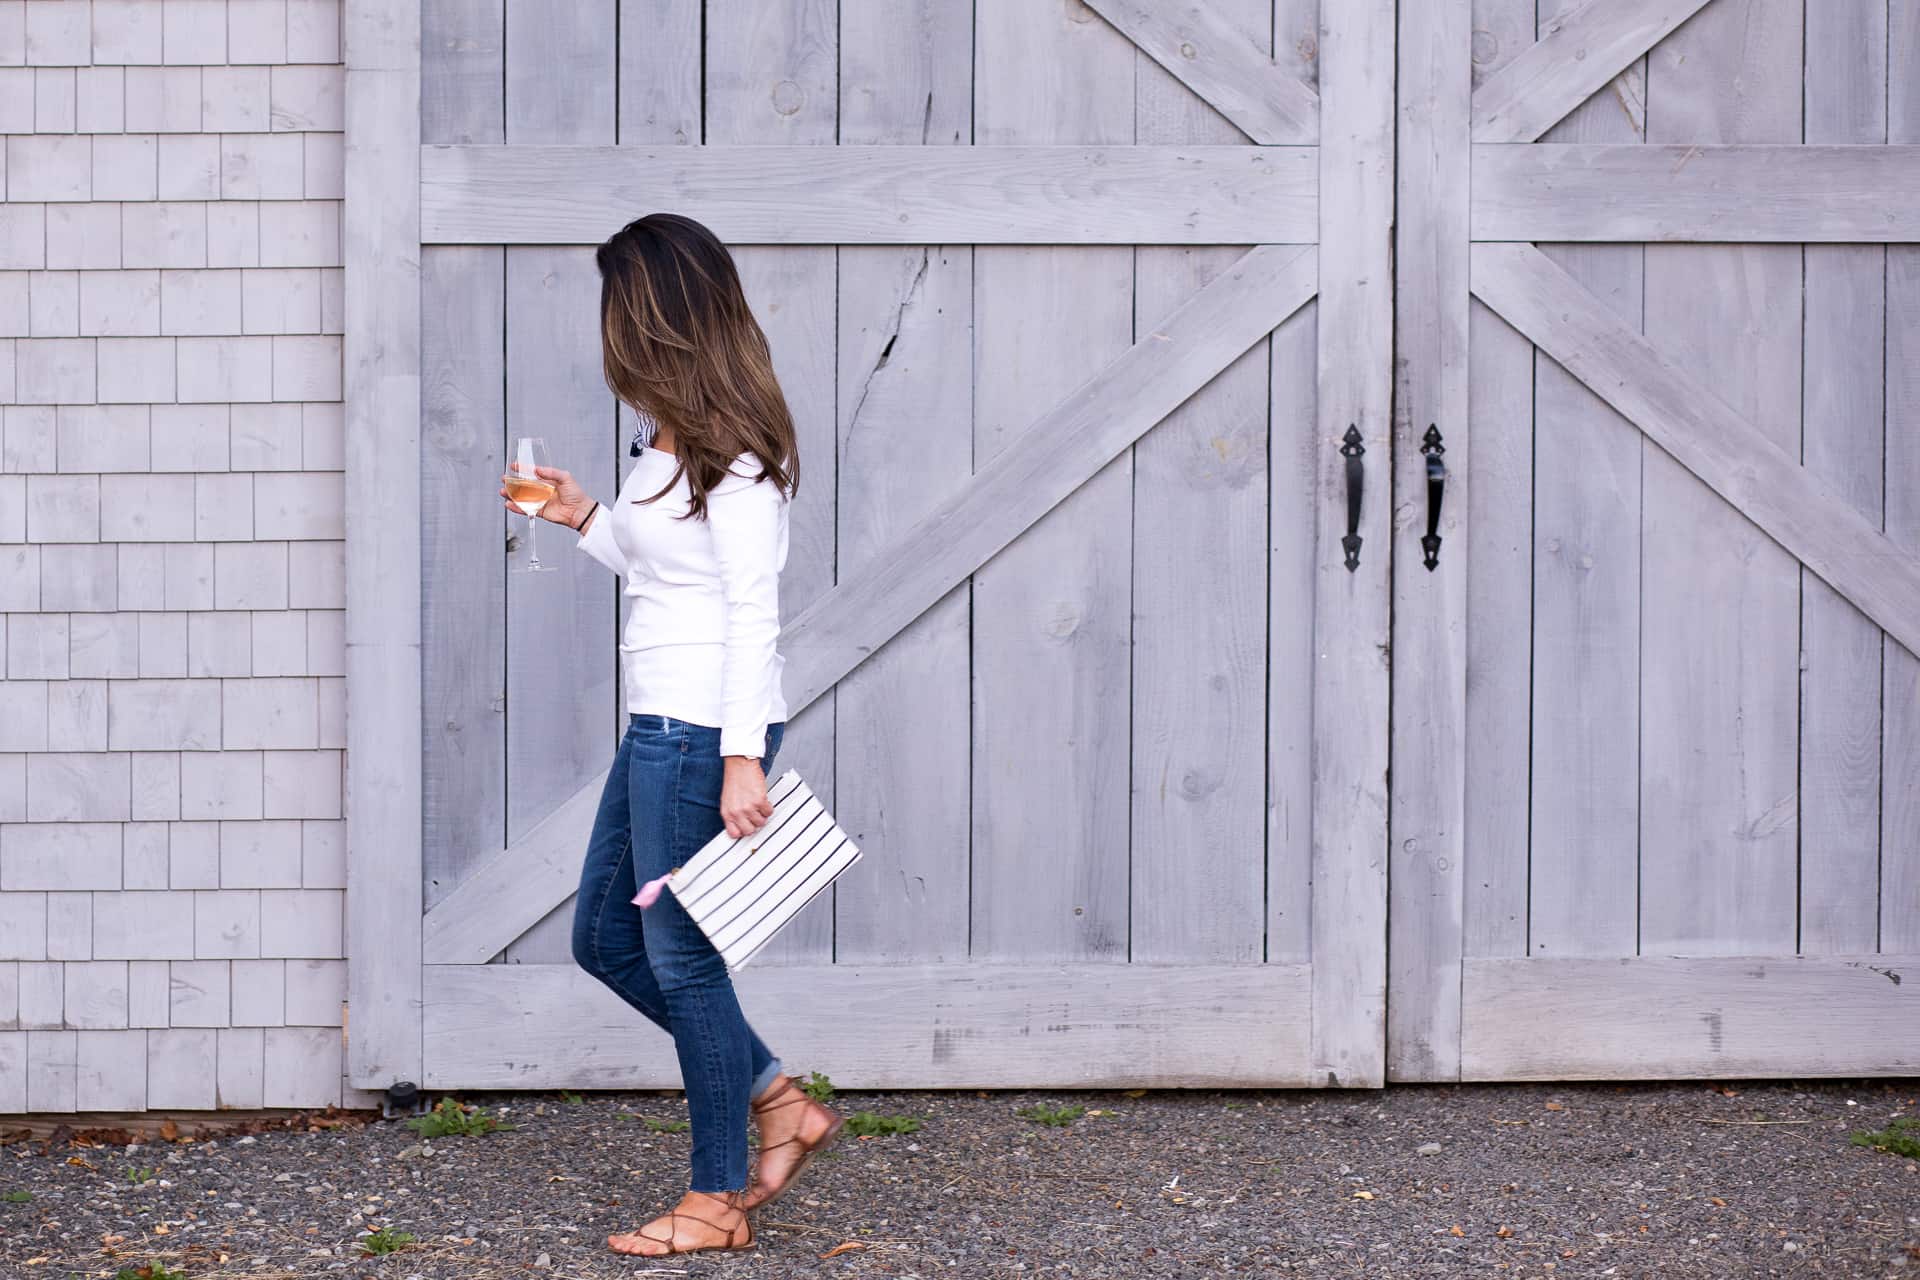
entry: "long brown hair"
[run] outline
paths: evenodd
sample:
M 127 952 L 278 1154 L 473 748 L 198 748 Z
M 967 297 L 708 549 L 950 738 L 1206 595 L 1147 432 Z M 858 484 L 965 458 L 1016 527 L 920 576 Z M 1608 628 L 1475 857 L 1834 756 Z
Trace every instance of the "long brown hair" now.
M 708 490 L 718 484 L 734 459 L 749 451 L 761 461 L 758 479 L 770 479 L 791 496 L 798 488 L 797 440 L 792 417 L 774 373 L 767 340 L 746 301 L 734 261 L 724 244 L 703 224 L 682 215 L 655 212 L 631 222 L 598 247 L 595 260 L 602 279 L 601 309 L 604 377 L 615 396 L 672 429 L 677 460 L 674 473 L 650 502 L 670 491 L 684 471 L 691 491 L 689 517 L 705 517 Z

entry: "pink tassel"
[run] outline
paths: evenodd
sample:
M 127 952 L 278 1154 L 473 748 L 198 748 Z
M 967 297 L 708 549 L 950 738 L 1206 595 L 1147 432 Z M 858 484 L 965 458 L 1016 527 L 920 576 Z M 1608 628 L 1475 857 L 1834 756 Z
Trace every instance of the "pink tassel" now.
M 662 890 L 667 884 L 670 878 L 670 874 L 649 881 L 642 885 L 632 901 L 634 905 L 643 908 L 651 907 L 658 899 Z

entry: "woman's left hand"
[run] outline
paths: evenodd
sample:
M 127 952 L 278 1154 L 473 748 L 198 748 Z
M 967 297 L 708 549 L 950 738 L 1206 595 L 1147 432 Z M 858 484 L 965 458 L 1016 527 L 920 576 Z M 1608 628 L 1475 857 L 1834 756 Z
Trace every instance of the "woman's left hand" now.
M 767 798 L 765 778 L 758 760 L 744 756 L 725 757 L 725 769 L 720 809 L 729 836 L 736 839 L 753 833 L 760 829 L 772 815 L 773 807 Z

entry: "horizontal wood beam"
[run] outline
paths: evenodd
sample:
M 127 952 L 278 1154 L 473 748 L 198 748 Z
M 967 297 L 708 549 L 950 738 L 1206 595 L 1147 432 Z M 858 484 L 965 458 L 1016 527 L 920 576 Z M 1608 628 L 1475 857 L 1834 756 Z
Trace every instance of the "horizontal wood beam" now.
M 1698 145 L 1476 145 L 1473 147 L 1471 236 L 1482 241 L 1621 241 L 1882 243 L 1920 241 L 1920 146 Z
M 1920 955 L 1875 955 L 1772 958 L 1643 956 L 1619 958 L 1469 957 L 1462 963 L 1462 1080 L 1530 1080 L 1915 1075 L 1920 1063 Z
M 1146 0 L 1087 0 L 1088 6 L 1217 111 L 1259 144 L 1311 144 L 1319 135 L 1319 99 L 1313 88 L 1283 68 L 1205 2 L 1176 7 Z
M 1479 143 L 1533 142 L 1704 6 L 1710 0 L 1591 0 L 1548 23 L 1538 41 L 1483 82 L 1473 95 L 1473 139 Z
M 1120 964 L 748 967 L 734 982 L 753 1025 L 790 1060 L 829 1074 L 837 1086 L 858 1088 L 1123 1087 L 1290 1087 L 1322 1084 L 1310 1071 L 1309 1030 L 1310 970 L 1302 964 L 1157 966 Z M 573 965 L 428 965 L 424 975 L 425 1085 L 433 1088 L 574 1089 L 672 1088 L 680 1084 L 672 1041 L 584 971 Z
M 1025 431 L 858 575 L 831 588 L 783 628 L 784 682 L 790 720 L 1312 298 L 1317 288 L 1317 252 L 1296 247 L 1266 246 L 1249 251 L 1115 359 L 1035 420 Z M 604 773 L 575 793 L 520 842 L 489 857 L 426 914 L 422 947 L 429 963 L 482 964 L 573 893 Z
M 598 146 L 426 146 L 421 157 L 421 236 L 424 243 L 525 244 L 596 244 L 636 216 L 665 207 L 698 218 L 730 244 L 1305 244 L 1317 240 L 1317 159 L 1315 147 L 1191 146 Z
M 1527 245 L 1479 244 L 1472 249 L 1471 288 L 1477 296 L 1860 610 L 1909 651 L 1920 656 L 1920 558 L 1891 540 L 1856 508 L 1724 402 L 1698 383 L 1539 250 Z M 1663 555 L 1685 557 L 1689 547 L 1660 547 Z

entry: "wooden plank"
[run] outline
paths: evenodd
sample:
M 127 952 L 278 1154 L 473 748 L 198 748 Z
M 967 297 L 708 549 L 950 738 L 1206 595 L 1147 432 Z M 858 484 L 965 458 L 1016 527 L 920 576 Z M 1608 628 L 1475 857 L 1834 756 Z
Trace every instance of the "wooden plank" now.
M 1070 1086 L 1080 1088 L 1289 1086 L 1311 1083 L 1305 1023 L 1273 1012 L 1304 1007 L 1310 978 L 1304 965 L 1170 966 L 1092 964 L 1071 966 L 982 964 L 760 968 L 757 964 L 735 979 L 741 1002 L 754 1025 L 782 1054 L 851 1088 L 972 1088 Z M 425 1026 L 431 1088 L 672 1088 L 679 1083 L 672 1042 L 584 972 L 571 965 L 428 966 Z
M 702 0 L 618 0 L 618 140 L 623 144 L 661 144 L 694 145 L 702 142 Z M 625 215 L 629 218 L 648 211 L 641 209 Z
M 1473 238 L 1487 240 L 1885 243 L 1920 239 L 1920 146 L 1678 144 L 1653 145 L 1531 144 L 1474 146 Z
M 1709 0 L 1588 0 L 1542 28 L 1539 41 L 1481 84 L 1473 96 L 1473 136 L 1477 143 L 1531 143 L 1699 11 Z
M 1920 1065 L 1920 985 L 1910 979 L 1920 968 L 1920 954 L 1870 954 L 1853 956 L 1769 957 L 1476 958 L 1467 960 L 1463 976 L 1463 1080 L 1774 1078 L 1802 1076 L 1912 1075 Z
M 969 486 L 928 513 L 864 573 L 838 584 L 783 628 L 788 706 L 796 715 L 1096 473 L 1259 338 L 1306 303 L 1317 285 L 1314 250 L 1269 245 L 1253 250 L 1115 360 L 1030 423 L 1013 445 L 977 470 Z M 563 803 L 579 825 L 567 832 L 561 811 L 514 846 L 491 857 L 429 914 L 433 963 L 492 955 L 522 928 L 572 891 L 600 782 L 591 780 Z
M 1087 5 L 1128 38 L 1144 53 L 1257 144 L 1313 143 L 1318 136 L 1318 96 L 1311 87 L 1277 63 L 1270 52 L 1272 13 L 1270 0 L 1256 30 L 1247 23 L 1242 6 L 1230 0 L 1205 0 L 1169 13 L 1168 7 L 1139 0 L 1087 0 Z
M 1129 670 L 1132 460 L 1124 445 L 1009 542 L 974 578 L 972 932 L 973 953 L 999 961 L 1126 959 L 1129 946 Z M 1133 252 L 1129 247 L 976 247 L 974 453 L 979 474 L 1004 474 L 998 465 L 1025 442 L 1015 435 L 1034 400 L 1052 401 L 1127 348 L 1133 336 Z M 1078 6 L 989 0 L 976 6 L 975 141 L 982 151 L 1007 145 L 1131 143 L 1134 136 L 1133 45 Z
M 667 207 L 701 220 L 730 244 L 1180 244 L 1310 242 L 1315 238 L 1315 149 L 1243 146 L 996 145 L 974 147 L 855 144 L 821 149 L 720 143 L 702 147 L 429 146 L 422 155 L 422 238 L 429 243 L 589 244 L 645 209 Z
M 1920 848 L 1920 653 L 1888 637 L 1883 640 L 1883 781 L 1880 856 L 1879 949 L 1898 952 L 1920 951 L 1920 859 L 1911 852 Z M 1885 528 L 1890 540 L 1920 556 L 1920 246 L 1891 246 L 1887 249 Z M 1904 144 L 1920 143 L 1920 76 L 1892 75 L 1887 86 L 1888 142 Z M 1889 7 L 1889 67 L 1920 67 L 1920 0 L 1893 0 Z
M 1469 301 L 1469 444 L 1465 457 L 1450 455 L 1449 469 L 1465 468 L 1471 476 L 1462 544 L 1467 561 L 1467 700 L 1463 790 L 1463 838 L 1469 864 L 1462 873 L 1462 949 L 1464 955 L 1524 955 L 1527 951 L 1529 858 L 1528 809 L 1518 798 L 1528 795 L 1532 689 L 1531 654 L 1535 359 L 1532 344 L 1476 300 Z M 1537 25 L 1535 0 L 1474 0 L 1472 81 L 1480 84 L 1534 44 Z
M 1818 578 L 1801 571 L 1799 947 L 1801 954 L 1864 953 L 1879 947 L 1883 644 L 1880 629 Z M 1879 245 L 1812 245 L 1805 247 L 1803 464 L 1876 525 L 1884 526 L 1886 392 L 1887 250 Z M 1807 143 L 1880 151 L 1887 139 L 1887 7 L 1855 3 L 1811 6 L 1806 13 L 1805 127 Z
M 1399 8 L 1397 177 L 1400 214 L 1395 227 L 1395 398 L 1392 506 L 1405 515 L 1394 522 L 1392 734 L 1395 770 L 1390 800 L 1389 932 L 1386 1073 L 1394 1080 L 1446 1080 L 1458 1076 L 1459 968 L 1463 925 L 1468 562 L 1461 514 L 1471 501 L 1469 386 L 1468 238 L 1470 83 L 1462 68 L 1473 41 L 1471 0 L 1436 0 Z M 1431 501 L 1422 444 L 1429 425 L 1439 428 L 1447 468 L 1437 564 L 1426 568 L 1421 545 Z
M 1391 256 L 1394 158 L 1394 0 L 1354 0 L 1323 9 L 1320 52 L 1323 108 L 1321 234 L 1318 562 L 1316 568 L 1313 845 L 1313 1060 L 1316 1075 L 1330 1086 L 1377 1087 L 1384 1083 L 1387 873 L 1388 660 L 1390 628 L 1393 286 Z M 1364 441 L 1367 490 L 1360 513 L 1361 559 L 1357 570 L 1347 570 L 1340 550 L 1347 512 L 1343 434 L 1355 425 Z
M 836 250 L 811 247 L 753 247 L 734 250 L 749 304 L 768 338 L 777 375 L 795 420 L 803 490 L 790 513 L 790 551 L 780 584 L 782 619 L 794 617 L 833 585 L 838 571 L 835 529 L 838 497 Z M 769 164 L 806 164 L 836 154 L 838 8 L 811 0 L 747 0 L 729 5 L 726 21 L 706 23 L 706 131 L 710 144 L 767 146 Z M 792 703 L 777 767 L 799 769 L 828 807 L 837 807 L 836 696 L 831 693 L 806 711 Z M 755 964 L 824 963 L 832 956 L 835 889 L 813 901 L 756 959 Z M 676 199 L 671 206 L 713 224 L 704 211 Z M 731 242 L 745 240 L 714 225 L 715 232 Z M 791 654 L 783 633 L 782 652 Z
M 1319 552 L 1315 539 L 1319 453 L 1317 411 L 1318 328 L 1314 305 L 1310 303 L 1280 323 L 1269 338 L 1268 429 L 1266 784 L 1266 961 L 1307 963 L 1311 957 L 1313 768 L 1311 734 L 1302 729 L 1311 723 L 1315 665 L 1313 602 Z M 1274 49 L 1278 63 L 1310 84 L 1317 80 L 1320 0 L 1275 0 Z
M 421 136 L 426 144 L 480 143 L 495 144 L 505 141 L 504 47 L 505 0 L 425 0 L 421 5 Z
M 836 816 L 864 851 L 863 869 L 835 885 L 835 957 L 841 964 L 962 961 L 968 946 L 970 591 L 959 584 L 836 687 Z M 966 485 L 972 467 L 972 248 L 962 246 L 848 246 L 838 251 L 838 555 L 841 574 L 856 575 L 933 505 Z M 972 134 L 971 11 L 933 0 L 842 0 L 840 138 L 852 144 L 965 145 Z
M 1744 444 L 1722 429 L 1694 430 L 1644 458 L 1640 948 L 1699 954 L 1791 954 L 1796 950 L 1797 774 L 1799 575 L 1792 538 L 1773 545 L 1761 532 L 1777 497 L 1819 482 L 1800 468 L 1801 250 L 1794 245 L 1648 245 L 1642 342 L 1684 371 L 1685 384 L 1662 386 L 1658 372 L 1643 372 L 1635 391 L 1687 389 L 1694 422 L 1744 423 Z M 1649 142 L 1664 144 L 1780 143 L 1800 138 L 1803 10 L 1800 0 L 1718 0 L 1657 48 L 1649 66 Z M 1888 546 L 1854 509 L 1820 486 L 1821 501 L 1788 514 L 1848 547 Z M 1687 468 L 1687 458 L 1717 448 L 1739 458 L 1718 494 Z M 1849 556 L 1824 571 L 1854 575 L 1883 591 L 1895 584 Z M 1920 597 L 1909 588 L 1904 608 L 1920 621 Z M 1655 413 L 1670 422 L 1671 400 Z M 1777 470 L 1789 489 L 1771 483 Z
M 1920 559 L 1898 546 L 1726 404 L 1689 377 L 1649 341 L 1616 322 L 1535 250 L 1517 246 L 1477 245 L 1473 255 L 1473 287 L 1476 294 L 1604 398 L 1686 468 L 1910 648 L 1920 643 Z
M 1529 858 L 1513 871 L 1525 881 L 1526 955 L 1564 956 L 1632 955 L 1636 950 L 1639 904 L 1641 477 L 1646 442 L 1631 424 L 1551 358 L 1529 354 L 1534 376 L 1533 488 L 1523 581 L 1532 588 L 1531 725 L 1518 726 L 1530 752 L 1525 810 Z M 1638 327 L 1643 302 L 1644 246 L 1560 243 L 1540 249 L 1628 327 Z M 1645 113 L 1621 108 L 1646 101 L 1646 66 L 1643 58 L 1560 122 L 1540 145 L 1617 144 L 1623 151 L 1641 144 Z M 1575 0 L 1556 0 L 1548 8 L 1565 12 Z
M 348 54 L 346 104 L 346 190 L 352 197 L 344 213 L 346 455 L 352 481 L 346 487 L 347 851 L 347 941 L 354 1034 L 348 1046 L 347 1076 L 355 1087 L 383 1089 L 398 1080 L 420 1079 L 421 920 L 420 525 L 418 518 L 420 387 L 417 203 L 420 105 L 418 10 L 368 0 L 347 0 L 343 15 Z
M 501 531 L 511 549 L 506 580 L 506 840 L 510 844 L 531 831 L 606 767 L 614 752 L 620 707 L 615 648 L 620 606 L 616 578 L 570 545 L 574 535 L 547 526 L 543 559 L 555 572 L 513 572 L 527 562 L 528 521 L 502 512 Z M 610 496 L 617 487 L 614 439 L 617 417 L 601 371 L 598 314 L 599 281 L 590 250 L 538 246 L 506 250 L 506 408 L 503 453 L 519 435 L 544 436 L 554 464 L 571 470 L 589 492 Z M 517 145 L 611 143 L 616 135 L 616 52 L 608 36 L 615 23 L 615 0 L 594 0 L 557 12 L 529 0 L 507 0 L 505 141 Z M 558 960 L 568 955 L 566 939 L 552 923 L 505 949 L 515 962 Z M 593 240 L 603 239 L 623 220 L 607 219 Z
M 423 424 L 419 509 L 422 533 L 423 899 L 429 911 L 466 873 L 475 859 L 501 847 L 506 835 L 506 570 L 491 550 L 502 543 L 495 481 L 504 467 L 504 383 L 505 265 L 500 248 L 446 246 L 421 249 Z M 422 8 L 422 126 L 424 141 L 497 143 L 504 140 L 504 0 L 429 0 Z
M 1266 868 L 1264 795 L 1267 464 L 1269 373 L 1267 343 L 1258 341 L 1133 448 L 1131 698 L 1132 702 L 1130 956 L 1135 962 L 1240 962 L 1264 958 Z M 1144 145 L 1230 141 L 1236 131 L 1187 86 L 1142 54 L 1135 54 L 1135 135 Z M 1134 326 L 1137 331 L 1177 305 L 1241 255 L 1237 248 L 1140 246 L 1134 260 Z M 1232 39 L 1265 57 L 1273 18 L 1270 0 L 1212 0 L 1211 21 L 1227 25 L 1213 40 Z M 1204 871 L 1194 867 L 1195 850 L 1213 850 Z M 1310 610 L 1310 598 L 1295 597 L 1289 607 Z

